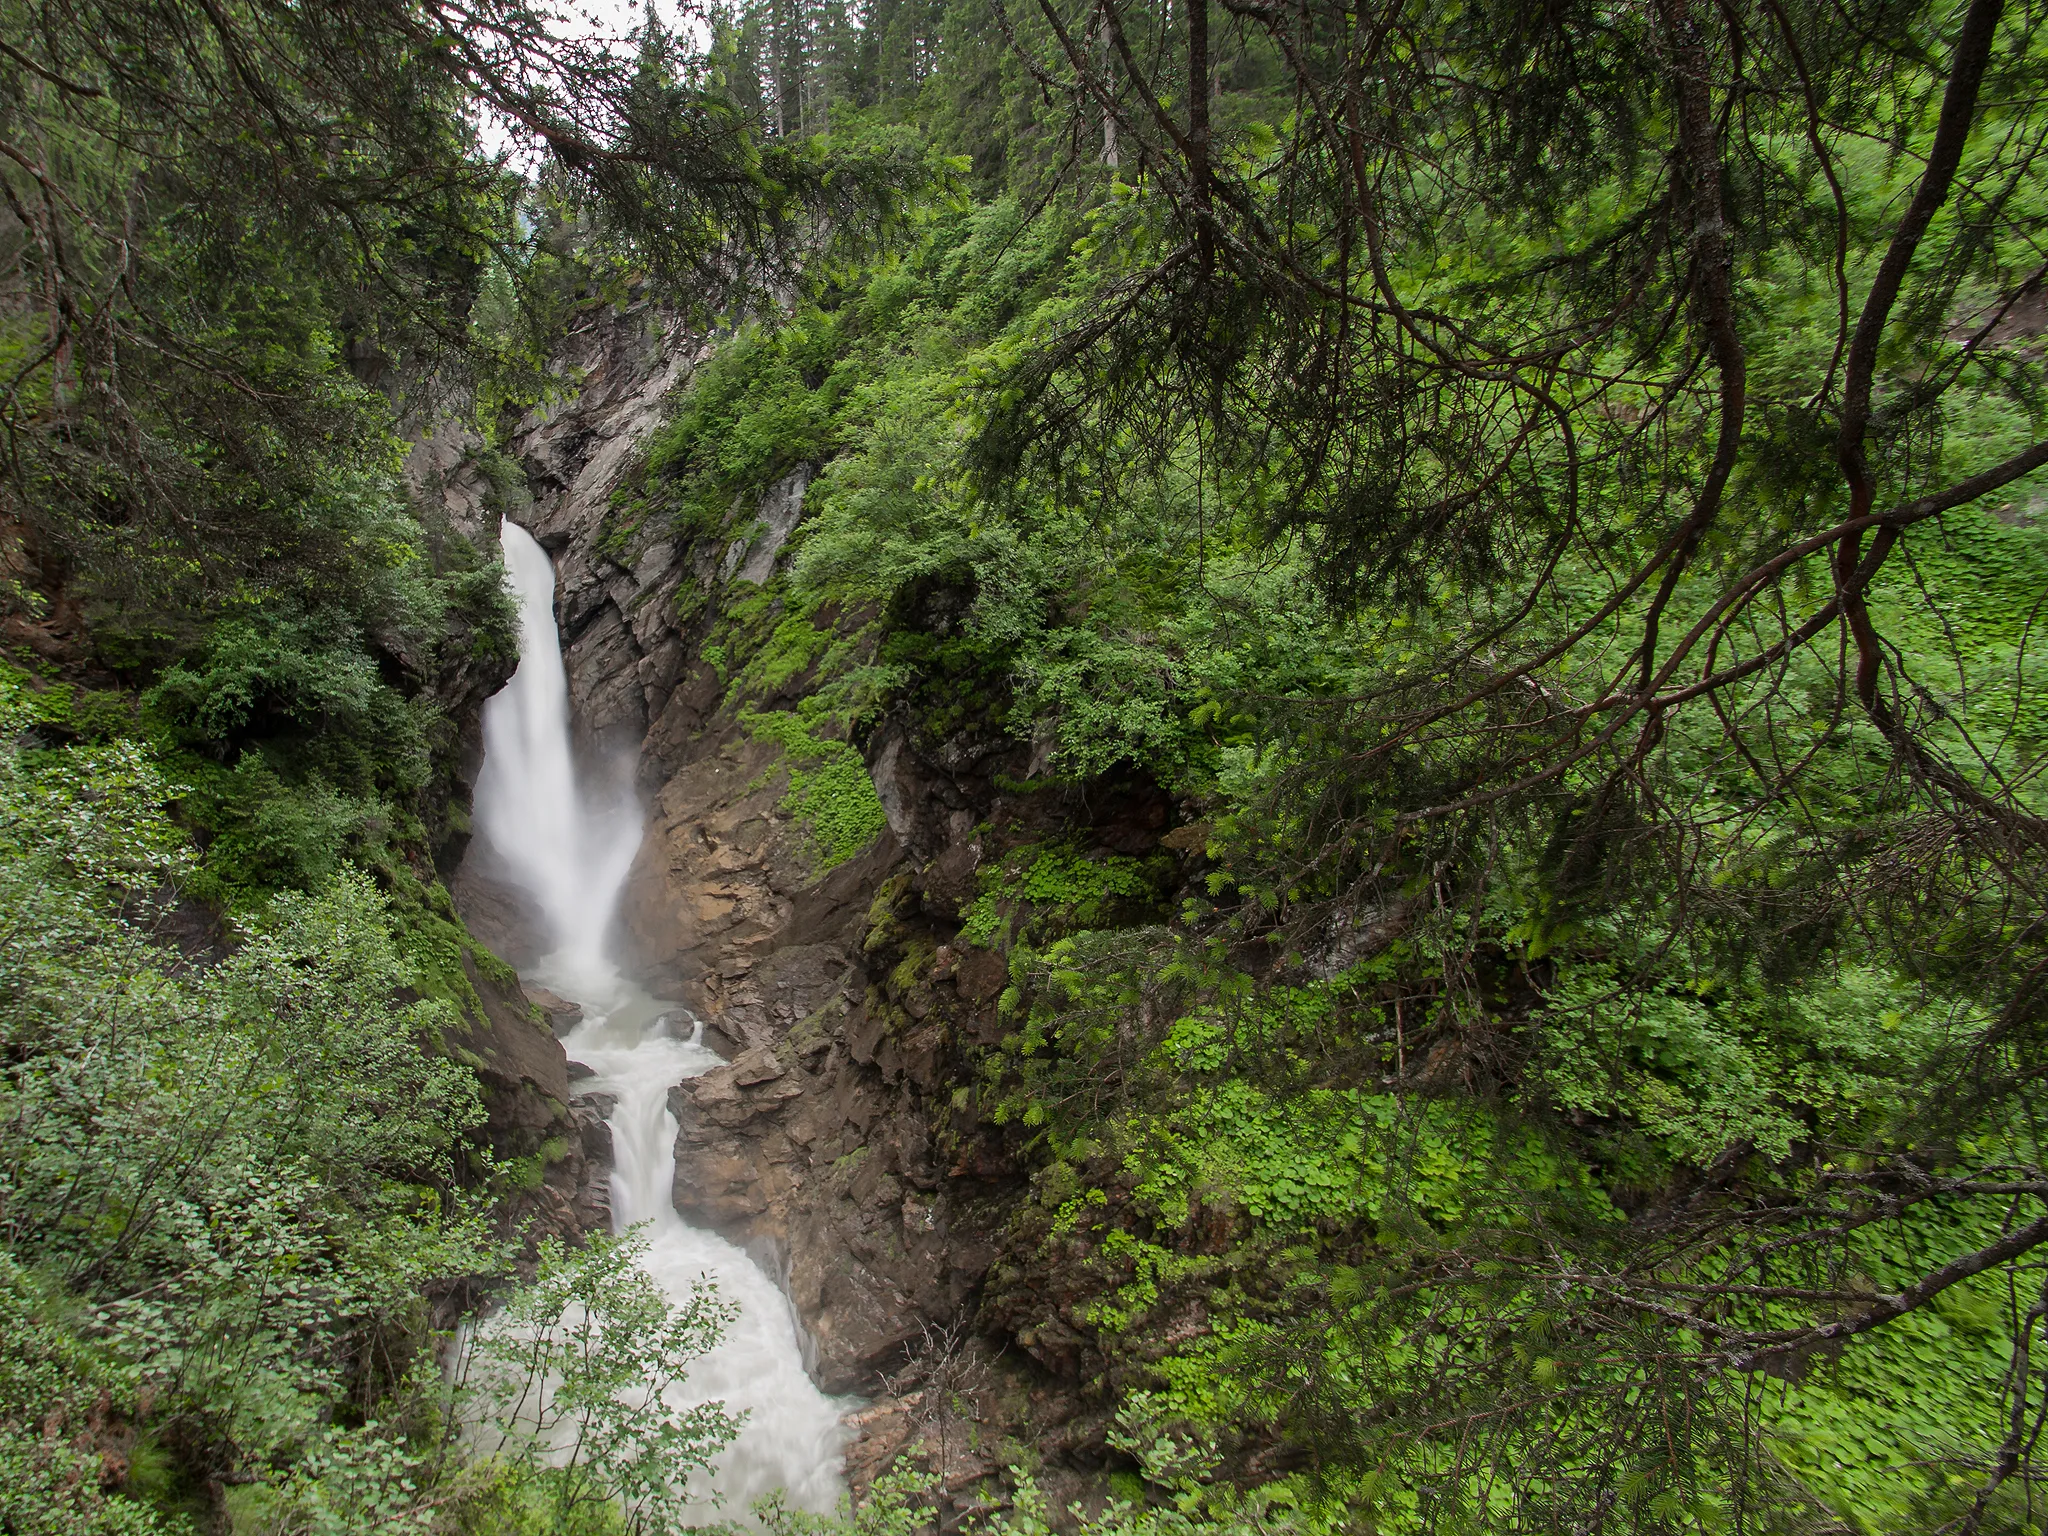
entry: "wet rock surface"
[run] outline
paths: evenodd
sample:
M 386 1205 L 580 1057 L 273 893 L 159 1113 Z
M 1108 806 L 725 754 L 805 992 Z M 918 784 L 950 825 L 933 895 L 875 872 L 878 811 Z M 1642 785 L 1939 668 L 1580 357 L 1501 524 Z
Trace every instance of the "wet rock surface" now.
M 539 1009 L 558 1038 L 566 1037 L 584 1019 L 584 1010 L 581 1004 L 564 999 L 542 987 L 527 983 L 522 987 L 528 1000 Z
M 657 797 L 622 915 L 636 967 L 657 989 L 682 998 L 707 1024 L 707 1038 L 731 1062 L 673 1088 L 669 1102 L 679 1124 L 675 1202 L 680 1213 L 773 1260 L 815 1344 L 813 1372 L 826 1391 L 874 1393 L 925 1326 L 961 1316 L 993 1251 L 987 1241 L 965 1240 L 933 1143 L 929 1097 L 942 1087 L 937 1035 L 909 1046 L 885 1036 L 869 1009 L 871 912 L 878 892 L 905 867 L 902 849 L 888 832 L 861 855 L 818 878 L 804 856 L 799 833 L 776 809 L 784 787 L 772 747 L 717 722 L 691 739 Z
M 448 882 L 451 896 L 473 936 L 509 965 L 517 969 L 533 966 L 545 949 L 542 912 L 532 898 L 509 879 L 488 841 L 472 841 Z
M 610 1230 L 610 1133 L 590 1098 L 574 1098 L 566 1052 L 518 985 L 465 960 L 465 972 L 480 1002 L 481 1018 L 470 1018 L 462 1035 L 447 1042 L 453 1056 L 470 1064 L 480 1079 L 487 1119 L 483 1134 L 499 1163 L 524 1163 L 533 1171 L 505 1201 L 502 1226 L 508 1233 L 525 1227 L 531 1240 L 552 1236 L 576 1243 L 586 1232 Z

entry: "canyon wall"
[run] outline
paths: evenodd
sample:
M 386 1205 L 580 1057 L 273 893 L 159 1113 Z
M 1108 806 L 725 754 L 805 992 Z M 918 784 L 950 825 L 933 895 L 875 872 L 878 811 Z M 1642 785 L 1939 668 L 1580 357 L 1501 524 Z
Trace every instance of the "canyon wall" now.
M 532 531 L 557 564 L 557 606 L 574 716 L 590 769 L 633 763 L 647 808 L 647 830 L 620 913 L 623 946 L 636 977 L 693 1009 L 729 1065 L 677 1088 L 679 1211 L 738 1240 L 784 1281 L 813 1337 L 815 1375 L 832 1392 L 874 1392 L 929 1326 L 957 1319 L 993 1255 L 947 1185 L 927 1100 L 944 1086 L 938 1030 L 889 1032 L 869 998 L 875 957 L 868 947 L 878 893 L 902 884 L 907 853 L 895 830 L 883 832 L 865 853 L 817 878 L 795 821 L 782 811 L 781 748 L 749 732 L 716 667 L 697 653 L 721 595 L 767 582 L 801 514 L 809 467 L 801 465 L 770 489 L 734 538 L 678 545 L 662 529 L 620 539 L 607 515 L 622 474 L 703 348 L 650 304 L 593 313 L 562 349 L 562 367 L 576 383 L 560 402 L 527 414 L 509 441 L 524 483 L 508 497 L 473 461 L 478 444 L 456 435 L 428 447 L 450 517 L 474 532 L 500 507 Z M 496 873 L 491 849 L 468 849 L 452 885 L 471 930 L 514 966 L 534 958 L 533 913 Z M 780 695 L 748 697 L 746 709 L 774 709 L 803 695 L 806 678 L 794 676 Z M 905 784 L 895 799 L 915 803 L 925 788 Z
M 967 1490 L 1021 1452 L 1085 1463 L 1100 1450 L 1102 1423 L 1078 1392 L 1087 1341 L 1035 1275 L 1040 1255 L 1007 1253 L 1018 1207 L 1034 1198 L 1015 1132 L 979 1114 L 973 1059 L 1004 1034 L 997 1003 L 1009 980 L 1002 955 L 958 942 L 958 922 L 983 860 L 1037 836 L 1065 835 L 1123 855 L 1156 853 L 1173 809 L 1148 783 L 1029 789 L 1043 751 L 981 720 L 937 738 L 909 706 L 898 706 L 858 743 L 888 824 L 857 856 L 825 869 L 787 801 L 784 750 L 748 719 L 795 706 L 816 684 L 803 667 L 772 683 L 736 684 L 747 657 L 706 643 L 724 610 L 773 595 L 813 469 L 799 463 L 714 538 L 677 541 L 661 517 L 626 527 L 613 506 L 624 475 L 705 346 L 648 303 L 589 314 L 563 350 L 571 390 L 521 421 L 509 444 L 522 482 L 506 487 L 478 468 L 475 442 L 436 441 L 421 452 L 454 520 L 475 528 L 502 507 L 551 551 L 573 710 L 589 770 L 634 773 L 648 822 L 620 913 L 620 946 L 638 980 L 692 1008 L 728 1064 L 672 1090 L 679 1131 L 674 1202 L 685 1217 L 742 1243 L 782 1282 L 810 1334 L 812 1373 L 826 1390 L 869 1398 L 848 1463 L 856 1487 L 905 1449 L 952 1490 Z M 534 959 L 533 915 L 497 875 L 489 847 L 469 847 L 451 885 L 470 930 L 514 966 Z

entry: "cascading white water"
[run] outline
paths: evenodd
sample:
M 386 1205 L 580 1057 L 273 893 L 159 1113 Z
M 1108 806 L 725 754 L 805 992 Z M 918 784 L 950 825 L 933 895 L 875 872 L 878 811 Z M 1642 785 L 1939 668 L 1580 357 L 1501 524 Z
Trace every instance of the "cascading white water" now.
M 546 917 L 553 948 L 532 970 L 532 979 L 585 1006 L 585 1020 L 565 1042 L 570 1055 L 597 1072 L 588 1088 L 618 1095 L 609 1120 L 614 1145 L 613 1212 L 618 1228 L 647 1223 L 646 1270 L 679 1300 L 702 1275 L 740 1309 L 719 1347 L 697 1363 L 677 1405 L 718 1399 L 748 1416 L 738 1440 L 718 1459 L 713 1480 L 729 1514 L 780 1488 L 795 1507 L 829 1511 L 840 1493 L 841 1407 L 818 1391 L 803 1368 L 797 1321 L 784 1295 L 741 1249 L 682 1221 L 673 1208 L 675 1121 L 666 1104 L 670 1086 L 720 1064 L 685 1009 L 651 996 L 622 975 L 606 941 L 642 829 L 629 795 L 613 806 L 592 805 L 579 782 L 570 745 L 567 684 L 553 611 L 554 575 L 550 559 L 528 532 L 507 520 L 501 534 L 510 583 L 521 608 L 520 663 L 508 686 L 485 705 L 485 758 L 475 797 L 476 826 Z
M 534 898 L 546 918 L 554 946 L 545 968 L 571 986 L 603 986 L 618 975 L 605 946 L 619 895 L 642 835 L 638 810 L 629 794 L 616 794 L 611 805 L 594 805 L 579 783 L 571 751 L 568 691 L 553 609 L 554 572 L 548 555 L 526 530 L 506 520 L 501 538 L 510 585 L 519 604 L 520 663 L 507 686 L 487 702 L 484 713 L 485 758 L 475 791 L 474 818 L 517 884 Z

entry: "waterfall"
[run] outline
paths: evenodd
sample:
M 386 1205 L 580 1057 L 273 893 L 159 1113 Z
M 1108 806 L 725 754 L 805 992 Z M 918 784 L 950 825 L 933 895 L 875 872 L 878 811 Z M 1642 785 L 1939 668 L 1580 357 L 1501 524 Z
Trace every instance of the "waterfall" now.
M 642 833 L 637 806 L 629 793 L 614 794 L 610 805 L 593 805 L 578 781 L 571 750 L 568 690 L 553 609 L 553 569 L 548 555 L 526 530 L 506 520 L 501 537 L 509 584 L 519 605 L 519 665 L 508 685 L 485 704 L 485 758 L 475 791 L 474 820 L 503 860 L 513 880 L 533 898 L 544 915 L 554 947 L 542 965 L 571 987 L 600 988 L 618 976 L 607 954 L 607 933 Z
M 614 1145 L 613 1212 L 618 1228 L 647 1223 L 645 1269 L 677 1300 L 703 1275 L 740 1309 L 719 1346 L 699 1361 L 675 1399 L 678 1406 L 715 1399 L 748 1416 L 740 1435 L 714 1466 L 714 1483 L 730 1515 L 778 1488 L 798 1507 L 828 1512 L 841 1492 L 842 1406 L 820 1393 L 804 1370 L 798 1323 L 782 1291 L 743 1251 L 715 1234 L 687 1225 L 672 1207 L 677 1123 L 666 1102 L 671 1085 L 721 1064 L 701 1040 L 702 1028 L 681 1005 L 655 998 L 623 976 L 607 940 L 642 830 L 637 807 L 625 792 L 606 800 L 580 782 L 571 748 L 568 691 L 553 609 L 554 575 L 550 559 L 529 533 L 507 520 L 501 530 L 509 583 L 520 606 L 520 664 L 510 682 L 484 709 L 485 758 L 475 797 L 475 825 L 546 918 L 552 948 L 531 972 L 532 979 L 585 1006 L 585 1020 L 564 1042 L 570 1056 L 596 1071 L 585 1087 L 617 1096 L 609 1122 Z

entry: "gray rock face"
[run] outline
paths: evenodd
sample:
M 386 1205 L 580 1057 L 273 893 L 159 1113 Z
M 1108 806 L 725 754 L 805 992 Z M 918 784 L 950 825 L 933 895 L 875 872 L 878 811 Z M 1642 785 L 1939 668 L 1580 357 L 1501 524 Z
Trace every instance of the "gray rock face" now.
M 998 1249 L 995 1237 L 1018 1177 L 995 1134 L 956 1103 L 957 1042 L 998 1030 L 994 1002 L 1006 979 L 999 956 L 957 954 L 897 921 L 898 910 L 933 914 L 945 926 L 975 889 L 975 828 L 987 811 L 993 767 L 1021 774 L 1029 754 L 1017 743 L 956 740 L 932 755 L 904 717 L 883 722 L 866 754 L 890 827 L 861 855 L 818 877 L 786 811 L 779 751 L 740 724 L 740 708 L 786 708 L 802 695 L 802 678 L 776 699 L 727 700 L 725 675 L 697 654 L 705 631 L 679 618 L 679 593 L 694 613 L 728 584 L 767 584 L 801 518 L 812 471 L 801 466 L 763 494 L 751 523 L 725 539 L 678 547 L 655 528 L 607 539 L 604 519 L 616 484 L 703 347 L 644 305 L 591 320 L 568 341 L 563 368 L 582 380 L 581 392 L 522 421 L 514 442 L 535 498 L 523 519 L 553 556 L 573 710 L 593 759 L 637 754 L 647 829 L 623 898 L 620 925 L 628 967 L 656 992 L 687 1003 L 729 1064 L 673 1088 L 669 1102 L 679 1124 L 674 1200 L 681 1214 L 772 1260 L 815 1343 L 812 1370 L 826 1390 L 888 1396 L 926 1354 L 936 1330 L 958 1337 Z M 532 942 L 530 919 L 480 852 L 466 861 L 455 889 L 466 918 L 509 958 Z M 880 1439 L 848 1463 L 862 1477 L 887 1461 Z M 906 1414 L 883 1412 L 873 1434 L 901 1439 Z M 589 1167 L 609 1153 L 587 1135 L 578 1149 Z
M 945 857 L 949 852 L 971 848 L 974 828 L 986 813 L 989 795 L 986 770 L 992 758 L 1015 748 L 1009 743 L 957 744 L 937 762 L 916 747 L 911 721 L 901 710 L 891 713 L 872 733 L 865 753 L 870 775 L 894 836 L 920 866 Z
M 760 530 L 751 541 L 737 540 L 729 547 L 726 563 L 732 565 L 736 554 L 744 557 L 734 574 L 734 579 L 760 586 L 772 575 L 780 551 L 802 516 L 805 495 L 811 478 L 810 467 L 806 465 L 798 468 L 770 487 L 760 499 L 758 525 Z
M 531 515 L 521 520 L 555 559 L 557 619 L 564 639 L 573 715 L 586 744 L 608 758 L 631 755 L 680 674 L 682 653 L 671 624 L 676 591 L 687 572 L 665 530 L 651 530 L 625 550 L 599 547 L 612 492 L 665 414 L 667 400 L 707 348 L 652 303 L 643 303 L 593 315 L 567 338 L 554 367 L 567 380 L 574 380 L 573 393 L 532 411 L 519 424 L 510 442 L 534 499 Z
M 540 908 L 525 891 L 512 882 L 489 841 L 472 842 L 448 883 L 454 901 L 472 935 L 513 968 L 523 969 L 536 963 L 547 948 L 545 918 Z
M 485 441 L 456 414 L 449 413 L 434 421 L 421 424 L 413 440 L 402 472 L 414 497 L 425 508 L 438 509 L 465 538 L 483 548 L 493 547 L 497 496 L 478 456 Z

